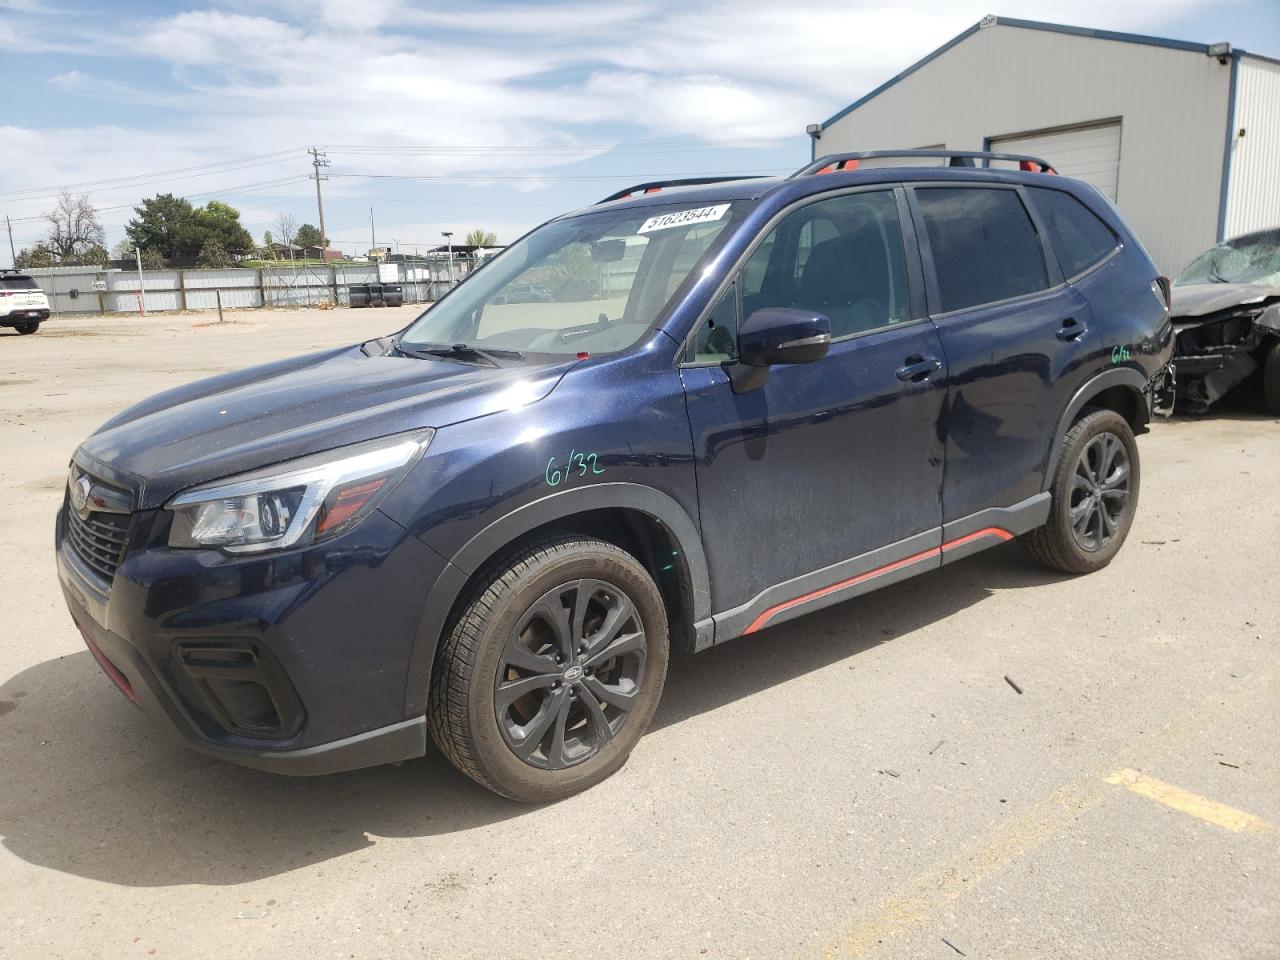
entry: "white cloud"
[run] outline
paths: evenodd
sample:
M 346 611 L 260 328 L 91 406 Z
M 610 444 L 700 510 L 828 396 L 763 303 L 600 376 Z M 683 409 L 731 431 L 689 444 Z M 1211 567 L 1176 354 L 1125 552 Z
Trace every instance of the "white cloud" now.
M 516 190 L 533 192 L 545 187 L 554 167 L 599 155 L 609 142 L 602 130 L 627 129 L 627 138 L 738 140 L 791 136 L 802 146 L 804 124 L 824 118 L 980 19 L 991 0 L 921 0 L 908 8 L 851 0 L 815 0 L 802 4 L 747 0 L 469 4 L 463 7 L 378 0 L 327 0 L 304 6 L 283 0 L 228 0 L 233 9 L 205 8 L 151 18 L 50 13 L 31 2 L 15 4 L 27 11 L 0 15 L 0 49 L 16 36 L 32 48 L 61 51 L 52 85 L 62 93 L 149 108 L 152 119 L 144 127 L 0 128 L 0 194 L 34 186 L 102 179 L 296 148 L 288 161 L 172 182 L 172 189 L 202 191 L 306 172 L 303 146 L 356 144 L 438 151 L 333 154 L 336 172 L 521 174 Z M 1078 0 L 1024 0 L 1017 5 L 1018 16 L 1143 32 L 1208 0 Z M 171 76 L 164 84 L 123 83 L 107 75 L 99 59 L 87 66 L 76 55 L 87 52 L 161 64 Z M 154 187 L 93 190 L 101 207 L 135 200 Z M 50 203 L 34 198 L 15 204 L 0 195 L 0 208 L 16 217 L 36 214 Z M 369 190 L 368 184 L 334 178 L 328 187 L 335 197 Z

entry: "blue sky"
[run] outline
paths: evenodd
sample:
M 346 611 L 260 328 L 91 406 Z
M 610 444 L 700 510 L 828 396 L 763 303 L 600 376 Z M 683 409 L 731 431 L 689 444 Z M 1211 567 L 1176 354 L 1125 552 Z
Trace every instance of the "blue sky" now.
M 787 4 L 764 0 L 410 3 L 396 0 L 254 0 L 90 3 L 73 0 L 0 0 L 0 216 L 11 215 L 19 248 L 40 239 L 40 216 L 62 185 L 91 194 L 113 245 L 138 200 L 162 191 L 232 203 L 257 238 L 283 212 L 317 222 L 307 146 L 327 149 L 326 216 L 329 236 L 348 253 L 368 248 L 370 206 L 374 209 L 379 244 L 410 252 L 439 242 L 440 231 L 485 226 L 507 242 L 532 225 L 638 180 L 681 175 L 789 171 L 809 159 L 805 124 L 822 120 L 989 13 L 1207 42 L 1225 40 L 1251 51 L 1280 57 L 1280 2 L 1269 0 L 1022 0 L 1003 9 L 986 0 L 934 0 L 894 6 L 848 0 Z

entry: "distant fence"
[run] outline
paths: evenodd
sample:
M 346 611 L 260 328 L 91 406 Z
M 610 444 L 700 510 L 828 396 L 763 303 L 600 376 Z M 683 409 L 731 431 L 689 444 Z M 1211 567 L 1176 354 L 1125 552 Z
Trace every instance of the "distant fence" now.
M 350 286 L 377 282 L 400 285 L 406 303 L 432 302 L 448 291 L 450 271 L 448 261 L 428 261 L 369 265 L 280 264 L 258 269 L 183 269 L 143 270 L 141 277 L 141 297 L 147 311 L 216 310 L 219 291 L 224 309 L 350 304 Z M 27 271 L 46 293 L 54 314 L 137 313 L 141 307 L 138 271 L 86 267 L 34 268 Z M 457 259 L 453 265 L 454 282 L 460 281 L 477 264 Z

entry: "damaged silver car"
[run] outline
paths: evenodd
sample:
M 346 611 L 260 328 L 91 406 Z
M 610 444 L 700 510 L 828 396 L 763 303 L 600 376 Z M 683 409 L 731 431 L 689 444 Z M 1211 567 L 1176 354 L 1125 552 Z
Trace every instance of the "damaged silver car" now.
M 1176 337 L 1175 362 L 1177 386 L 1177 410 L 1201 413 L 1227 393 L 1256 375 L 1260 376 L 1265 406 L 1270 413 L 1280 415 L 1280 227 L 1247 234 L 1215 245 L 1193 261 L 1174 281 L 1171 313 Z

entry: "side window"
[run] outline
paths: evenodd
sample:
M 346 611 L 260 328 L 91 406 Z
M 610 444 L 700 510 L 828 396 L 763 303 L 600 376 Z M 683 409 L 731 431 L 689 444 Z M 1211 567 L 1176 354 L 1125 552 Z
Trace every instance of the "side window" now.
M 1033 224 L 1017 192 L 1007 189 L 947 187 L 916 189 L 916 197 L 931 249 L 943 313 L 986 303 L 994 302 L 1047 289 L 1049 283 L 1042 246 Z
M 891 189 L 836 196 L 808 204 L 787 215 L 764 240 L 744 266 L 743 316 L 765 307 L 790 307 L 828 315 L 834 339 L 909 320 L 910 312 L 904 246 L 896 199 Z
M 1062 191 L 1045 188 L 1029 188 L 1029 194 L 1047 228 L 1066 278 L 1075 277 L 1107 256 L 1117 246 L 1118 240 L 1109 227 L 1082 203 L 1072 196 Z
M 736 284 L 730 286 L 717 303 L 695 337 L 686 360 L 693 362 L 724 362 L 736 359 L 736 349 L 738 326 L 738 313 Z

